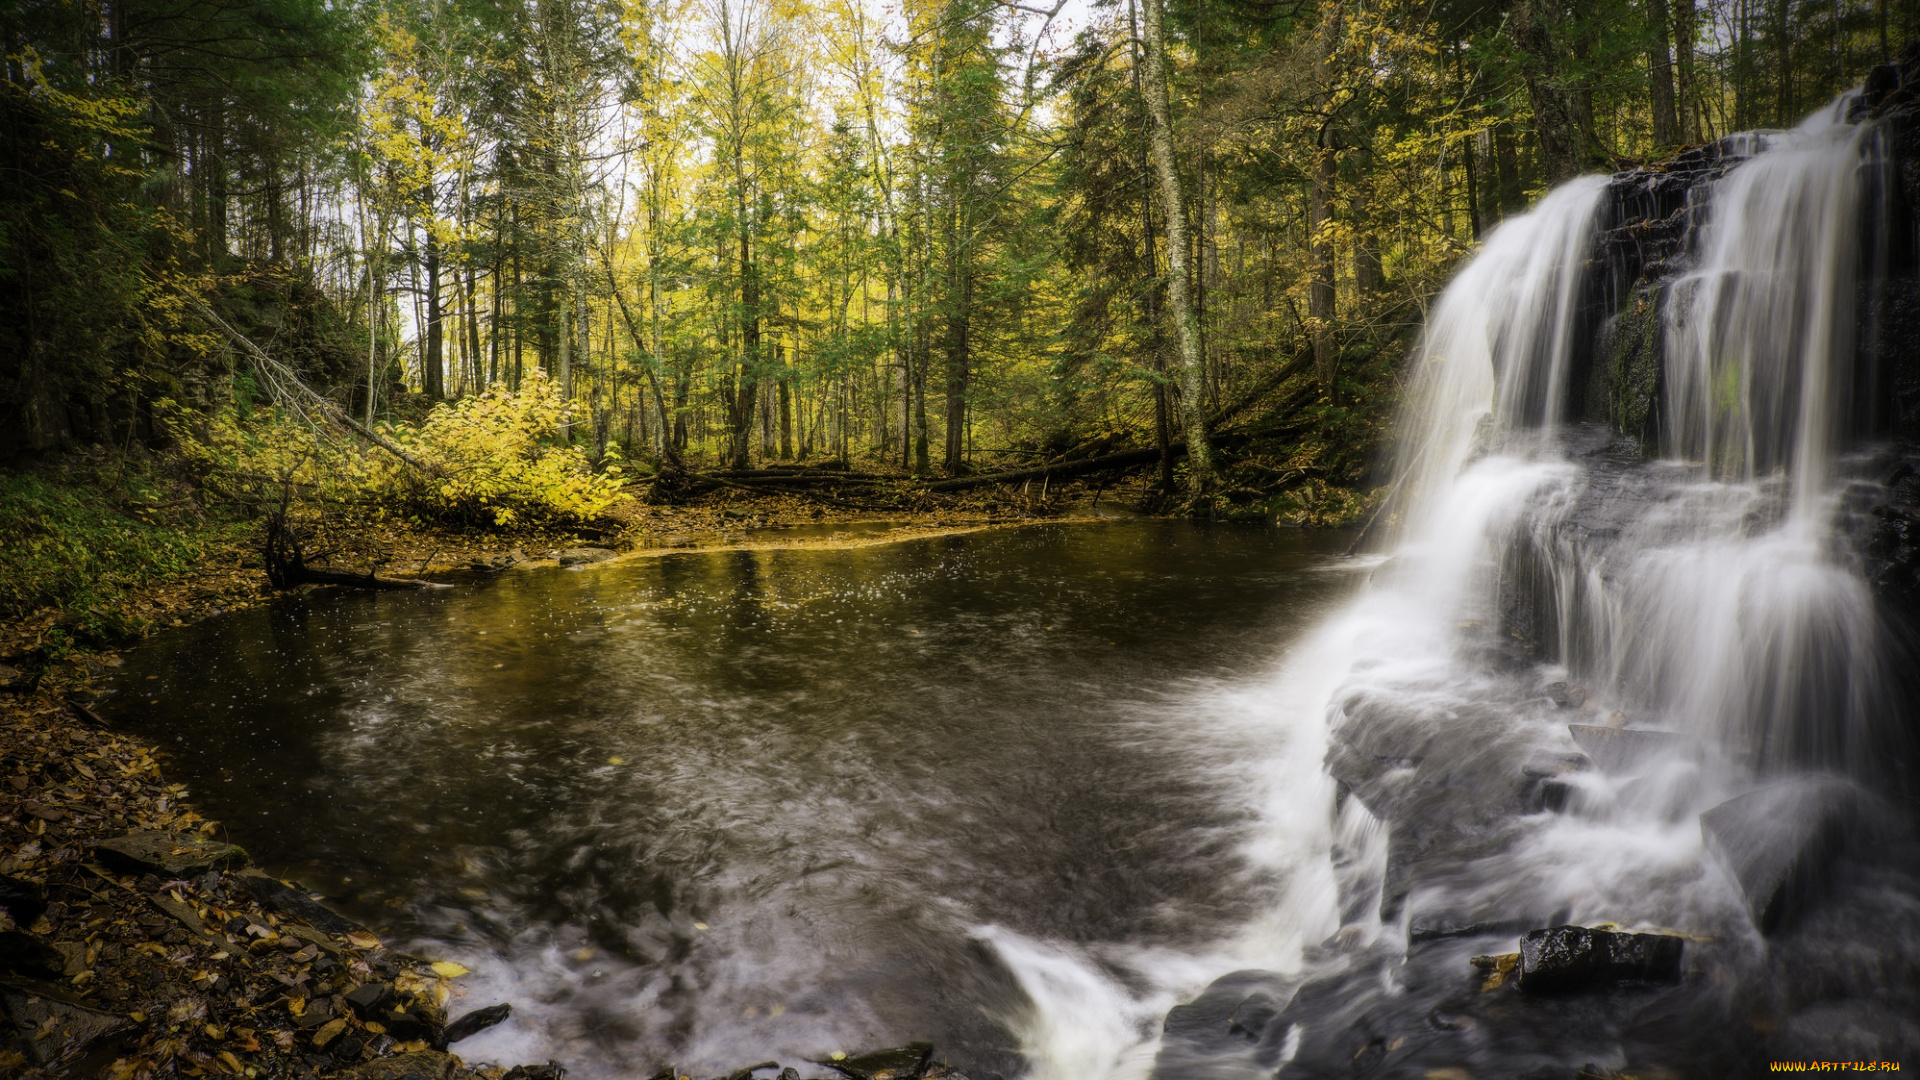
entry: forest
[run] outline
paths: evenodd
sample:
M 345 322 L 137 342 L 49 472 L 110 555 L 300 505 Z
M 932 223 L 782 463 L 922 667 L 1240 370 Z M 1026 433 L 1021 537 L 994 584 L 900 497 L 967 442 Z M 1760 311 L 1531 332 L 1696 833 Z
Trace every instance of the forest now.
M 0 1075 L 372 1079 L 1080 1080 L 1401 1076 L 1594 1080 L 1751 1075 L 1809 1064 L 1888 1071 L 1920 1050 L 1920 4 L 1920 0 L 10 0 L 0 20 Z
M 1481 236 L 1557 182 L 1584 171 L 1624 169 L 1745 128 L 1791 126 L 1920 31 L 1915 5 L 1901 0 L 1129 0 L 1079 7 L 979 0 L 629 0 L 333 3 L 326 0 L 36 0 L 6 7 L 0 203 L 0 457 L 19 465 L 74 446 L 163 449 L 195 430 L 230 472 L 272 471 L 232 448 L 284 420 L 296 397 L 363 428 L 414 425 L 492 390 L 510 403 L 538 372 L 557 436 L 593 471 L 828 461 L 927 479 L 1149 448 L 1168 507 L 1211 507 L 1222 492 L 1302 524 L 1353 521 L 1384 474 L 1381 450 L 1409 340 L 1429 299 Z M 1258 439 L 1258 453 L 1211 445 L 1228 416 Z M 333 470 L 283 444 L 282 467 Z M 1251 455 L 1250 480 L 1222 474 Z

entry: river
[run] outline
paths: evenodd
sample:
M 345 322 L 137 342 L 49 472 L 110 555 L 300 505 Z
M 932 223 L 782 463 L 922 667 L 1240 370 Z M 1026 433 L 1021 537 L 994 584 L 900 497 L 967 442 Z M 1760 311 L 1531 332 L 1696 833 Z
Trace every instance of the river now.
M 1297 956 L 1297 944 L 1248 937 L 1295 882 L 1284 813 L 1319 806 L 1321 736 L 1275 720 L 1287 647 L 1351 593 L 1373 563 L 1339 557 L 1350 536 L 1144 521 L 1026 527 L 865 547 L 688 553 L 575 568 L 513 571 L 455 589 L 415 594 L 322 595 L 231 614 L 170 634 L 128 661 L 117 711 L 170 750 L 168 771 L 262 863 L 306 883 L 407 950 L 468 963 L 465 1006 L 513 1001 L 512 1021 L 458 1047 L 471 1060 L 562 1060 L 576 1077 L 644 1076 L 670 1063 L 692 1074 L 927 1039 L 953 1064 L 976 1073 L 1095 1075 L 1150 1050 L 1164 1010 L 1227 969 Z M 1274 794 L 1288 775 L 1314 790 L 1304 802 Z

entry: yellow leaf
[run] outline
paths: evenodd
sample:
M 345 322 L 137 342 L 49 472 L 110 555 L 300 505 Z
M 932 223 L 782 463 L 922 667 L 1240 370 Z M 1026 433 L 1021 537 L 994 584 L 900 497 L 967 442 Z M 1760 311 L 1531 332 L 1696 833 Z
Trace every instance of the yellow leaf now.
M 379 948 L 381 942 L 371 934 L 359 931 L 353 931 L 346 934 L 346 939 L 354 948 L 367 949 Z
M 448 961 L 436 961 L 430 967 L 435 973 L 448 978 L 455 978 L 469 973 L 469 969 L 459 963 Z

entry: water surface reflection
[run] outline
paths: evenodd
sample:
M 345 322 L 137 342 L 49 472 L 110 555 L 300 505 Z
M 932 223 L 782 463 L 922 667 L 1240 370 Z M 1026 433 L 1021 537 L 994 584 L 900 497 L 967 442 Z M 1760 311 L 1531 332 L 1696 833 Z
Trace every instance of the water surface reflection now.
M 115 710 L 176 752 L 168 768 L 265 863 L 335 897 L 342 907 L 420 950 L 471 962 L 469 1006 L 511 997 L 516 1019 L 460 1048 L 467 1056 L 564 1060 L 577 1076 L 647 1075 L 669 1060 L 692 1072 L 926 1038 L 963 1068 L 1014 1073 L 1021 1068 L 1007 1024 L 1023 1008 L 1019 989 L 979 936 L 986 927 L 1036 940 L 1175 948 L 1230 932 L 1276 887 L 1242 857 L 1252 816 L 1231 776 L 1249 763 L 1248 733 L 1208 723 L 1209 703 L 1273 667 L 1285 643 L 1350 591 L 1356 575 L 1328 572 L 1345 537 L 1151 522 L 1015 529 L 857 549 L 701 552 L 573 569 L 529 570 L 442 593 L 327 596 L 224 617 L 157 639 L 127 664 Z

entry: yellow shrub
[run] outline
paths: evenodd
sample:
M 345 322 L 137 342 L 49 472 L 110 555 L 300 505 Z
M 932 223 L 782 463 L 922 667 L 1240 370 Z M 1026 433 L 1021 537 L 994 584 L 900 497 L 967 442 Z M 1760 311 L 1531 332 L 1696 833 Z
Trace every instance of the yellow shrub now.
M 573 407 L 545 377 L 535 372 L 517 392 L 501 389 L 435 407 L 420 425 L 389 425 L 384 433 L 426 468 L 416 470 L 388 452 L 355 443 L 344 444 L 279 411 L 257 412 L 248 420 L 228 409 L 209 419 L 176 415 L 174 429 L 188 457 L 201 465 L 212 481 L 249 492 L 291 483 L 299 497 L 333 501 L 371 502 L 415 514 L 503 526 L 521 522 L 595 518 L 620 496 L 619 465 L 594 473 L 584 451 L 564 438 Z

